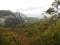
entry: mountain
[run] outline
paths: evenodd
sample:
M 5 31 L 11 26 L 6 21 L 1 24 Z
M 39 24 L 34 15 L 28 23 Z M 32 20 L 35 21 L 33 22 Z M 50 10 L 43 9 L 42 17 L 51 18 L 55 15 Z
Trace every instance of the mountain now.
M 15 26 L 17 24 L 30 23 L 29 24 L 33 22 L 35 23 L 35 22 L 39 21 L 39 19 L 35 17 L 28 17 L 24 14 L 20 12 L 13 12 L 9 10 L 0 10 L 0 24 L 4 25 L 2 24 L 9 26 Z M 26 25 L 27 24 L 25 24 L 25 25 Z
M 0 17 L 2 17 L 12 15 L 14 16 L 15 15 L 14 12 L 13 12 L 9 10 L 0 10 Z
M 11 25 L 12 24 L 13 25 L 17 24 L 17 23 L 21 23 L 24 21 L 22 18 L 20 14 L 18 15 L 16 14 L 16 12 L 13 12 L 9 10 L 0 10 L 0 24 Z M 18 17 L 15 16 L 18 16 Z M 19 16 L 20 15 L 20 16 Z M 19 18 L 18 18 L 19 17 Z

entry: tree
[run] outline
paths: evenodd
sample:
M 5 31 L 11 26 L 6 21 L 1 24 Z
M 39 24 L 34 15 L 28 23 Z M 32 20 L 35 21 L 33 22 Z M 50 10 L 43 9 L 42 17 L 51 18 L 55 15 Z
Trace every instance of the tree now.
M 60 0 L 57 0 L 58 5 L 60 5 Z
M 50 8 L 45 12 L 50 14 L 55 11 L 54 10 L 53 8 L 52 8 Z
M 60 8 L 59 10 L 60 0 L 55 0 L 52 4 L 52 8 L 47 9 L 46 13 L 53 15 L 55 15 L 57 16 L 53 18 L 57 20 L 59 17 L 60 11 L 59 13 Z
M 59 7 L 58 9 L 59 4 L 58 4 L 60 1 L 59 0 L 55 0 L 52 4 L 52 8 L 47 9 L 46 13 L 50 14 L 54 12 L 54 16 L 56 13 L 58 16 L 58 11 Z

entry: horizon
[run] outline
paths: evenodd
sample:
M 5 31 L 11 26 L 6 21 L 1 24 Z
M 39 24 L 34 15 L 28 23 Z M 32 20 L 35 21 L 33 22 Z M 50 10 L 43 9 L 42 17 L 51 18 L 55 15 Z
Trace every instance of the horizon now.
M 48 9 L 50 6 L 51 8 L 51 5 L 54 0 L 45 0 L 47 1 L 41 0 L 8 0 L 10 1 L 6 0 L 1 0 L 0 3 L 0 10 L 10 10 L 14 12 L 18 11 L 24 13 L 22 14 L 26 14 L 28 16 L 32 16 L 35 17 L 40 15 L 38 14 L 40 14 L 44 11 Z M 39 15 L 36 15 L 37 14 Z

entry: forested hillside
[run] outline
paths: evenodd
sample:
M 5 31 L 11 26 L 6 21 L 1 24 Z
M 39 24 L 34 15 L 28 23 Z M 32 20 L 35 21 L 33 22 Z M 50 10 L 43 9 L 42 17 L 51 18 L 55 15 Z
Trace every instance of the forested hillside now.
M 46 17 L 46 16 L 42 19 L 35 18 L 29 17 L 22 17 L 20 16 L 25 14 L 21 14 L 18 12 L 14 13 L 14 12 L 4 10 L 2 11 L 1 9 L 0 14 L 0 45 L 60 45 L 60 12 L 58 10 L 60 9 L 56 6 L 59 6 L 60 4 L 60 0 L 58 0 L 58 1 L 57 3 L 56 0 L 54 1 L 56 2 L 52 2 L 54 3 L 51 5 L 56 7 L 54 7 L 51 8 L 51 7 L 46 10 L 48 11 L 44 12 L 50 14 L 48 15 L 53 15 L 49 18 Z M 6 21 L 1 21 L 3 20 L 1 19 L 5 20 Z M 55 8 L 57 9 L 55 10 L 54 8 Z M 3 24 L 2 22 L 3 22 L 5 23 Z M 1 25 L 2 23 L 3 25 Z
M 60 18 L 56 19 L 58 20 L 54 22 L 55 21 L 51 19 L 53 19 L 53 16 L 52 18 L 45 20 L 40 21 L 42 22 L 35 24 L 33 27 L 31 24 L 31 28 L 27 28 L 29 27 L 25 28 L 21 27 L 22 28 L 17 27 L 13 28 L 2 26 L 0 26 L 0 44 L 3 45 L 60 45 Z

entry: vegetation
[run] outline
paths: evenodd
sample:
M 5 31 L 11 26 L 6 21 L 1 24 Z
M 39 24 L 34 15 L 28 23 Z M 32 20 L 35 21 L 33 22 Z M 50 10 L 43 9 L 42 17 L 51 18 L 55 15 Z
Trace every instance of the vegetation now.
M 60 5 L 60 0 L 58 0 L 58 4 Z
M 5 33 L 0 33 L 0 45 L 21 45 L 18 43 L 20 43 L 16 36 L 13 32 L 3 32 Z
M 16 28 L 11 28 L 3 26 L 0 26 L 0 45 L 60 45 L 60 18 L 56 19 L 58 20 L 54 22 L 53 17 L 54 19 L 54 16 L 49 19 L 45 20 L 43 19 L 40 23 L 36 23 L 33 27 L 31 24 L 31 28 L 26 27 L 28 28 L 22 28 L 24 27 L 19 28 L 15 27 Z M 56 24 L 55 25 L 55 23 L 56 23 Z
M 55 11 L 54 10 L 53 8 L 52 8 L 50 8 L 45 12 L 50 14 Z
M 14 18 L 12 17 L 13 18 L 10 17 L 6 18 L 5 23 L 5 25 L 0 25 L 0 45 L 60 45 L 60 12 L 59 14 L 53 14 L 55 15 L 50 18 L 44 17 L 45 18 L 38 21 L 34 20 L 27 19 L 29 20 L 30 20 L 30 21 L 22 23 L 18 22 L 22 20 L 18 20 L 20 19 L 15 17 Z M 51 8 L 50 7 L 47 11 L 48 14 L 52 14 L 50 13 L 53 12 L 53 9 Z M 54 11 L 55 11 L 55 10 L 54 9 Z M 7 16 L 7 13 L 6 14 Z M 58 15 L 58 18 L 57 16 Z M 22 21 L 22 22 L 23 22 L 24 21 Z M 10 27 L 9 28 L 9 26 L 10 26 Z

